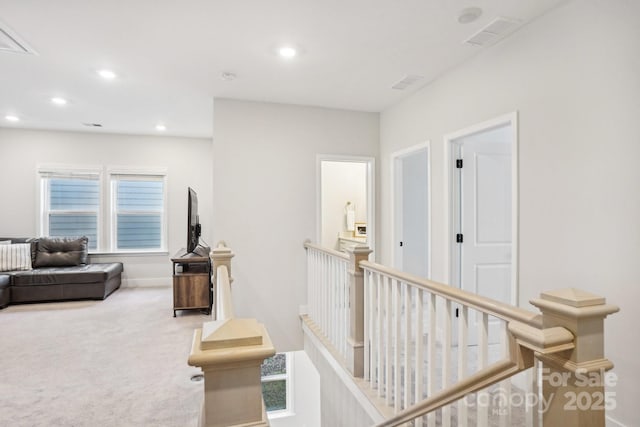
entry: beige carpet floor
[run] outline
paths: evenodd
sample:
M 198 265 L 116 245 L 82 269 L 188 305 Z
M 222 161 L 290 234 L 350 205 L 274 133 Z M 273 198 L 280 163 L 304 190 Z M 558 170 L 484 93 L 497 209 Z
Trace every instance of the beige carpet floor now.
M 10 306 L 0 311 L 0 426 L 23 427 L 83 426 L 118 427 L 138 426 L 169 427 L 196 426 L 203 393 L 203 383 L 189 380 L 200 371 L 187 365 L 193 330 L 207 320 L 207 316 L 198 312 L 178 312 L 178 318 L 173 318 L 171 288 L 119 289 L 104 301 L 67 302 Z

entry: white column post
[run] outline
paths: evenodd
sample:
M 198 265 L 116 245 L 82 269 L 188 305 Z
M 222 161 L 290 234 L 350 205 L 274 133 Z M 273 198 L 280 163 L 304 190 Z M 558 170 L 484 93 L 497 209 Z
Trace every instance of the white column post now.
M 347 367 L 349 371 L 353 376 L 362 378 L 364 375 L 364 330 L 365 326 L 364 317 L 364 276 L 363 269 L 359 266 L 360 261 L 367 260 L 369 255 L 373 251 L 365 246 L 356 246 L 347 250 L 350 256 L 350 260 L 348 268 L 349 284 L 349 304 L 350 316 L 349 335 L 347 339 Z
M 542 293 L 540 299 L 535 299 L 530 302 L 541 310 L 543 317 L 543 328 L 561 326 L 572 332 L 575 337 L 575 348 L 564 352 L 545 355 L 535 354 L 543 363 L 543 392 L 545 411 L 542 415 L 544 426 L 583 427 L 605 427 L 605 410 L 611 403 L 615 404 L 615 395 L 605 391 L 605 385 L 613 385 L 605 372 L 614 366 L 604 355 L 604 320 L 606 316 L 619 311 L 619 307 L 606 304 L 605 298 L 575 289 L 563 289 Z

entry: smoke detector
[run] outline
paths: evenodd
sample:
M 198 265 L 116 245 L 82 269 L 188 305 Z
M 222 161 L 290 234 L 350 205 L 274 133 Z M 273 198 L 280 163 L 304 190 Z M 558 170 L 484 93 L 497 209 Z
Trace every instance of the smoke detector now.
M 473 22 L 477 20 L 482 14 L 482 9 L 475 7 L 464 8 L 457 16 L 457 21 L 461 24 L 465 24 Z
M 475 46 L 487 46 L 496 42 L 513 32 L 520 26 L 521 22 L 515 19 L 502 17 L 498 17 L 463 42 Z
M 0 22 L 0 51 L 36 55 L 36 51 L 32 48 L 24 41 L 13 31 L 9 28 L 4 23 Z

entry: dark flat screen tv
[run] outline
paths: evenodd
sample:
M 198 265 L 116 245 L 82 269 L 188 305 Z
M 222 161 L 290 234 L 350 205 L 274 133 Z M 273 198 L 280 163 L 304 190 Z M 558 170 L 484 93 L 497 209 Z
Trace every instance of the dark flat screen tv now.
M 199 238 L 201 234 L 201 226 L 199 222 L 197 193 L 190 187 L 188 189 L 188 210 L 187 227 L 188 231 L 187 242 L 187 254 L 195 251 L 199 244 Z

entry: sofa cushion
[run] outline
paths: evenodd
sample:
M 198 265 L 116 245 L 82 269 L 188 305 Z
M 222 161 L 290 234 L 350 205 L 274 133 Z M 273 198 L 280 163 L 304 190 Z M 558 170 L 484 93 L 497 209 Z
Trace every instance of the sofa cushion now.
M 32 268 L 31 253 L 31 245 L 27 243 L 25 244 L 18 244 L 0 245 L 0 271 L 30 270 Z
M 54 284 L 68 284 L 89 283 L 104 282 L 113 277 L 123 272 L 122 263 L 95 263 L 86 265 L 72 266 L 62 268 L 50 267 L 39 268 L 29 271 L 24 271 L 12 273 L 13 277 L 13 286 L 45 285 Z
M 5 288 L 9 287 L 11 282 L 10 277 L 9 275 L 1 274 L 0 275 L 0 290 Z
M 45 237 L 39 238 L 36 244 L 36 254 L 34 268 L 47 267 L 76 266 L 87 263 L 88 252 L 88 238 L 84 236 L 79 238 L 61 237 Z

